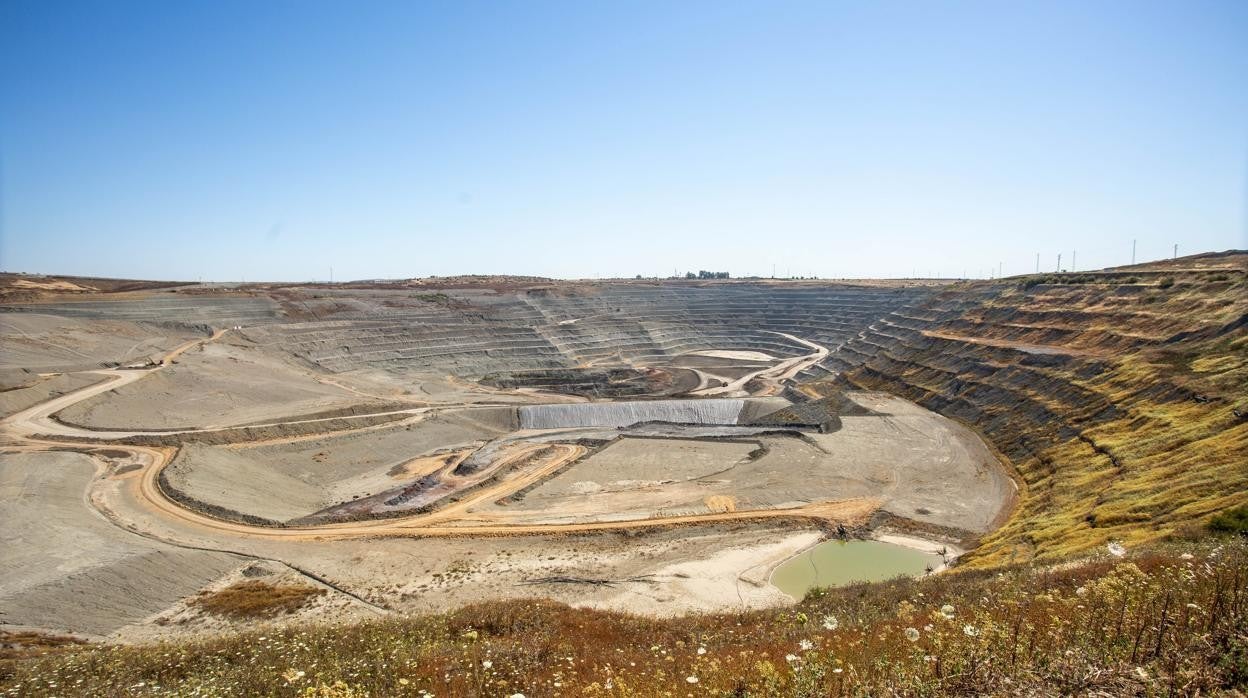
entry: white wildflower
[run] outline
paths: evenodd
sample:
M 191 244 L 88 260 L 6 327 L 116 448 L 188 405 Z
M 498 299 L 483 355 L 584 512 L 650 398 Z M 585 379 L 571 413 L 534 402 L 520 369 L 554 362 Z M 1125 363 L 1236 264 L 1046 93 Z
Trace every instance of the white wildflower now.
M 697 654 L 700 655 L 704 655 L 708 652 L 707 651 L 705 647 L 699 647 L 697 650 Z
M 697 676 L 688 676 L 686 679 L 687 683 L 694 684 L 698 684 L 699 680 Z
M 963 628 L 963 632 L 969 637 L 977 637 L 981 632 L 971 624 L 966 624 Z
M 835 630 L 839 627 L 839 623 L 838 619 L 834 616 L 829 615 L 824 617 L 822 623 L 823 627 L 827 630 Z
M 798 661 L 799 657 L 793 654 L 786 654 L 785 658 L 787 662 L 791 662 L 790 663 Z
M 1117 557 L 1123 557 L 1127 552 L 1125 547 L 1116 541 L 1112 541 L 1107 544 L 1107 549 L 1109 553 Z
M 802 651 L 807 651 L 812 650 L 814 646 L 812 642 L 808 639 L 804 639 L 799 642 L 799 646 Z
M 918 630 L 912 627 L 907 627 L 904 632 L 905 636 L 908 640 L 912 642 L 916 642 L 919 638 L 920 634 Z
M 482 661 L 482 665 L 484 669 L 489 669 L 493 667 L 492 661 L 487 659 Z
M 955 607 L 949 604 L 944 604 L 940 610 L 940 613 L 947 619 L 952 619 L 955 614 Z

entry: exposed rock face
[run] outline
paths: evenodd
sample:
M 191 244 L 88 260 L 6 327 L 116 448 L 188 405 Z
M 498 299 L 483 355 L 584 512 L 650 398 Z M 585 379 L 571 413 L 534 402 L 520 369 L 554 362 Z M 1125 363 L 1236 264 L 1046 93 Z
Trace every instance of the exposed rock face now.
M 1090 274 L 1062 278 L 1063 283 L 985 283 L 946 289 L 921 302 L 888 314 L 799 378 L 834 377 L 853 386 L 889 392 L 972 426 L 1015 465 L 1021 478 L 1019 511 L 971 555 L 970 563 L 984 564 L 1053 559 L 1120 539 L 1130 545 L 1169 535 L 1229 506 L 1248 501 L 1248 425 L 1234 416 L 1248 404 L 1244 318 L 1248 316 L 1248 286 L 1243 269 L 1120 277 Z

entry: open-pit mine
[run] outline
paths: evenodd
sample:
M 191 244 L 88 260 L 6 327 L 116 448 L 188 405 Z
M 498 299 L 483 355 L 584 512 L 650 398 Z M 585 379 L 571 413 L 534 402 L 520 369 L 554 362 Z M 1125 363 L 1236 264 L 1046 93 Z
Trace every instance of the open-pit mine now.
M 1158 538 L 1229 503 L 1244 490 L 1232 456 L 1204 468 L 1200 488 L 1182 465 L 1210 423 L 1241 446 L 1248 427 L 1211 363 L 1180 379 L 1146 378 L 1145 353 L 1196 342 L 1227 343 L 1227 356 L 1242 352 L 1244 314 L 1244 255 L 1192 258 L 1183 266 L 1106 271 L 1073 284 L 1062 278 L 989 282 L 557 281 L 490 276 L 340 284 L 171 284 L 7 275 L 0 298 L 0 624 L 11 630 L 31 629 L 122 641 L 219 631 L 234 621 L 205 610 L 204 597 L 250 580 L 312 588 L 308 603 L 284 617 L 328 621 L 451 608 L 478 600 L 538 596 L 586 606 L 659 614 L 786 605 L 812 585 L 935 573 L 946 566 L 1041 560 L 1117 540 Z M 1165 440 L 1156 404 L 1181 404 L 1191 441 Z M 1176 493 L 1162 502 L 1147 495 L 1160 467 Z M 1062 469 L 1093 461 L 1104 464 L 1069 477 Z M 1211 493 L 1207 477 L 1224 468 Z

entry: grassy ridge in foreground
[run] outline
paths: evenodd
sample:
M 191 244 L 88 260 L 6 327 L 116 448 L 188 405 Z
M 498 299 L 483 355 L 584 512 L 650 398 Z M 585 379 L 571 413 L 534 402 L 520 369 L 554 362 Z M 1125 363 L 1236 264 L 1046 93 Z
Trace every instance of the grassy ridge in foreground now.
M 342 628 L 312 627 L 169 645 L 55 650 L 45 656 L 0 662 L 0 692 L 4 695 L 105 695 L 512 696 L 648 696 L 671 695 L 770 696 L 986 694 L 1065 694 L 1144 695 L 1214 693 L 1248 684 L 1248 545 L 1242 539 L 1166 545 L 1119 558 L 1105 554 L 1049 568 L 954 572 L 925 579 L 856 586 L 816 594 L 792 609 L 658 619 L 526 601 L 483 603 L 448 614 L 373 622 Z

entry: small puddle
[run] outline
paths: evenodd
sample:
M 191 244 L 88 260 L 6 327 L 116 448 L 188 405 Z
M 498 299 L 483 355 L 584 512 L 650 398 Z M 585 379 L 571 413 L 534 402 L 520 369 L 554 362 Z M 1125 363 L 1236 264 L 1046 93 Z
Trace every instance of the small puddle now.
M 934 569 L 939 567 L 942 561 L 940 555 L 880 541 L 847 541 L 832 540 L 823 542 L 785 562 L 775 569 L 771 577 L 771 583 L 785 593 L 800 601 L 810 588 L 842 586 L 850 583 L 882 581 L 901 576 L 918 576 L 924 574 L 929 566 Z

